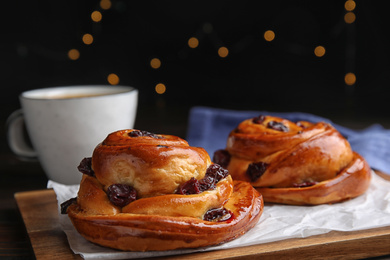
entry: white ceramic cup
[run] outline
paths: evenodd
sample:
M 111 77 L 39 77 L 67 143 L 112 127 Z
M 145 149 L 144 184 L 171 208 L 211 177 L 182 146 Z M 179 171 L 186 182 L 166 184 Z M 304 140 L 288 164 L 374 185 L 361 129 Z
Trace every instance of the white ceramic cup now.
M 11 149 L 15 154 L 24 157 L 32 157 L 37 156 L 48 178 L 53 181 L 65 184 L 79 184 L 82 174 L 76 169 L 83 157 L 91 157 L 94 149 L 109 133 L 117 130 L 133 128 L 136 116 L 138 97 L 138 90 L 132 87 L 103 85 L 89 85 L 87 86 L 73 86 L 46 88 L 27 91 L 22 93 L 19 97 L 22 109 L 14 112 L 8 119 L 8 142 Z M 25 123 L 32 147 L 25 141 L 23 128 Z

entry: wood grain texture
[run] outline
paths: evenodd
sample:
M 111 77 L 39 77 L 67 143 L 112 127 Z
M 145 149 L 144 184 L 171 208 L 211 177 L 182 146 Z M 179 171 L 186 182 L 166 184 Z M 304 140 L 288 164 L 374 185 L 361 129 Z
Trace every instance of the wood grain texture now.
M 390 255 L 390 226 L 386 227 L 360 231 L 346 232 L 333 231 L 326 234 L 297 239 L 291 239 L 263 244 L 252 246 L 177 256 L 163 257 L 159 259 L 239 259 L 243 258 L 248 259 L 273 259 L 277 258 L 300 259 L 341 259 L 357 259 L 381 256 Z M 73 254 L 70 248 L 65 234 L 61 229 L 58 219 L 57 204 L 55 194 L 53 190 L 40 190 L 36 191 L 22 192 L 14 194 L 31 241 L 32 246 L 37 259 L 82 259 L 79 255 Z M 390 176 L 379 172 L 378 175 L 390 180 Z
M 70 248 L 65 234 L 61 228 L 58 219 L 57 202 L 55 194 L 53 190 L 49 189 L 50 190 L 42 190 L 16 193 L 15 197 L 27 230 L 35 255 L 37 259 L 83 259 L 78 255 L 73 254 Z

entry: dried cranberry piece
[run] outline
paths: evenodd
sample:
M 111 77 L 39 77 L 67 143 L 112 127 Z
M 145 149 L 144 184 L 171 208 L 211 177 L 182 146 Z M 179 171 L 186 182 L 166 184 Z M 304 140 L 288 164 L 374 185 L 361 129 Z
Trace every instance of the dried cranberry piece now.
M 229 165 L 231 157 L 230 153 L 227 150 L 221 149 L 216 151 L 215 150 L 213 158 L 213 162 L 220 165 L 224 168 L 227 168 L 228 164 Z
M 62 203 L 61 202 L 60 208 L 61 206 L 61 214 L 66 214 L 67 212 L 68 207 L 71 205 L 75 203 L 77 203 L 77 197 L 73 198 L 72 198 Z
M 252 122 L 256 124 L 262 124 L 264 121 L 266 117 L 267 116 L 261 115 L 258 116 L 253 118 Z
M 299 188 L 312 186 L 318 183 L 319 182 L 313 181 L 309 181 L 305 182 L 299 183 L 295 183 L 294 182 L 293 187 Z
M 269 165 L 269 164 L 262 162 L 258 162 L 256 163 L 250 163 L 248 167 L 246 173 L 249 177 L 252 183 L 253 182 L 255 181 L 263 175 Z
M 231 211 L 226 209 L 227 208 L 218 208 L 216 209 L 211 209 L 206 212 L 203 217 L 204 220 L 209 221 L 213 221 L 218 222 L 225 221 L 231 218 L 233 214 L 232 213 Z
M 77 167 L 80 172 L 87 175 L 92 176 L 94 177 L 95 175 L 94 171 L 92 169 L 92 158 L 90 157 L 85 157 L 80 163 L 78 167 Z
M 128 185 L 122 184 L 113 184 L 108 187 L 107 191 L 107 195 L 112 204 L 116 206 L 123 207 L 127 205 L 135 200 L 137 195 L 136 190 L 132 187 Z
M 159 136 L 153 133 L 146 131 L 135 130 L 130 132 L 129 131 L 128 136 L 133 137 L 140 137 L 144 136 L 151 137 L 157 139 L 161 139 L 161 136 Z
M 197 194 L 201 193 L 200 187 L 199 186 L 199 182 L 196 178 L 192 177 L 190 180 L 180 185 L 176 192 L 178 194 L 186 195 Z
M 283 124 L 284 123 L 274 121 L 270 121 L 269 123 L 268 121 L 267 127 L 271 129 L 284 132 L 288 132 L 289 130 L 289 128 Z

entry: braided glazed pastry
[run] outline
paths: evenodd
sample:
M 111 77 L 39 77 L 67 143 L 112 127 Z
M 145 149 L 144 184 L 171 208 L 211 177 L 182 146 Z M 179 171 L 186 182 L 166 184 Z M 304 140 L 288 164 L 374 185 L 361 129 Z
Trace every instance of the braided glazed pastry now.
M 78 167 L 83 174 L 77 198 L 71 199 L 62 204 L 62 213 L 67 213 L 78 232 L 87 240 L 103 246 L 124 250 L 138 251 L 157 250 L 168 250 L 182 248 L 191 248 L 214 245 L 229 241 L 242 235 L 256 224 L 262 213 L 264 204 L 261 195 L 247 182 L 233 181 L 227 170 L 211 162 L 209 155 L 203 148 L 191 147 L 186 141 L 175 136 L 154 134 L 133 129 L 119 131 L 109 134 L 105 140 L 95 148 L 92 158 L 85 158 Z
M 251 183 L 262 195 L 265 202 L 299 205 L 311 205 L 340 202 L 363 194 L 368 188 L 371 177 L 370 167 L 363 157 L 351 150 L 350 144 L 336 129 L 329 124 L 321 122 L 315 124 L 304 121 L 295 123 L 278 117 L 268 116 L 260 116 L 243 121 L 229 134 L 226 150 L 219 150 L 214 153 L 213 161 L 228 169 L 233 179 L 247 181 Z

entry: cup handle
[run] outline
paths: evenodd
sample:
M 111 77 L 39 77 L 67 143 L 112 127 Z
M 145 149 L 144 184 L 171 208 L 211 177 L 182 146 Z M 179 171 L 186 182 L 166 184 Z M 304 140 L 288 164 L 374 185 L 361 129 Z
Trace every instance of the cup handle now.
M 32 158 L 36 158 L 37 154 L 35 150 L 28 143 L 26 139 L 25 130 L 25 122 L 23 113 L 22 108 L 13 112 L 8 118 L 6 122 L 7 130 L 7 134 L 8 144 L 11 150 L 17 155 L 23 157 Z

